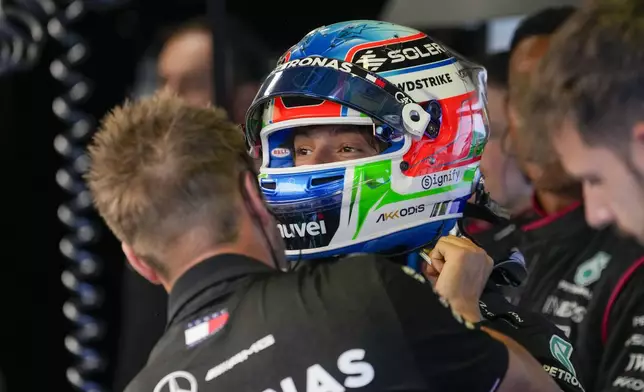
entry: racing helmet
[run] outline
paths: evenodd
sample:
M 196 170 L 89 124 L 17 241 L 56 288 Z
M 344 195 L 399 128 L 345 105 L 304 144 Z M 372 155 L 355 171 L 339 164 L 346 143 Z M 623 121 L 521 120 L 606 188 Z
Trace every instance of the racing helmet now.
M 381 21 L 356 20 L 316 28 L 285 53 L 263 83 L 247 113 L 245 130 L 251 153 L 262 160 L 259 176 L 259 185 L 278 222 L 278 228 L 286 244 L 287 259 L 298 260 L 325 258 L 357 253 L 404 254 L 429 245 L 453 229 L 480 180 L 479 162 L 489 134 L 485 95 L 485 69 L 468 61 L 425 34 L 413 29 Z M 303 128 L 322 125 L 365 126 L 382 147 L 376 155 L 350 160 L 295 167 L 294 135 Z

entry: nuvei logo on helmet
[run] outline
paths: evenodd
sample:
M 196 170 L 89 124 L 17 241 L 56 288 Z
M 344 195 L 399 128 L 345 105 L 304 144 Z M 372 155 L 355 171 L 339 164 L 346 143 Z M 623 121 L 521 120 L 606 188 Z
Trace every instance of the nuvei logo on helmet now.
M 292 223 L 287 225 L 283 224 L 276 224 L 283 239 L 292 238 L 296 236 L 300 237 L 311 236 L 315 236 L 327 233 L 325 222 L 324 220 L 321 220 L 317 222 L 312 222 Z

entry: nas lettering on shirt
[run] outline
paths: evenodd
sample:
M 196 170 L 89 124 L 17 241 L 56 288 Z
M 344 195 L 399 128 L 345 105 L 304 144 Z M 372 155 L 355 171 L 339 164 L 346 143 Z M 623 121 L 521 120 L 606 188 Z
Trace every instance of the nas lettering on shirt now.
M 262 392 L 311 392 L 316 391 L 323 392 L 344 392 L 346 387 L 352 389 L 365 387 L 371 383 L 375 376 L 375 371 L 372 365 L 364 360 L 365 356 L 365 350 L 361 349 L 354 349 L 343 352 L 338 358 L 337 363 L 338 370 L 347 377 L 340 381 L 336 379 L 320 364 L 315 364 L 308 367 L 306 371 L 306 385 L 297 388 L 292 377 L 288 377 L 280 381 L 280 389 L 266 389 Z

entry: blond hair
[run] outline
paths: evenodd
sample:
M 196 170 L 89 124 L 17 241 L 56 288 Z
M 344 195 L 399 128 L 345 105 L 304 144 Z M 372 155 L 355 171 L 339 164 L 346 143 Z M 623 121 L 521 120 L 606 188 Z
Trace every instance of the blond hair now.
M 114 110 L 105 117 L 89 148 L 90 169 L 86 177 L 96 208 L 118 239 L 128 244 L 143 258 L 163 269 L 162 260 L 167 248 L 188 232 L 196 230 L 207 234 L 212 245 L 235 241 L 238 232 L 235 206 L 238 195 L 241 173 L 252 168 L 252 162 L 246 152 L 242 130 L 227 120 L 225 113 L 213 107 L 203 108 L 190 106 L 177 96 L 166 94 L 159 94 L 136 102 L 127 102 Z

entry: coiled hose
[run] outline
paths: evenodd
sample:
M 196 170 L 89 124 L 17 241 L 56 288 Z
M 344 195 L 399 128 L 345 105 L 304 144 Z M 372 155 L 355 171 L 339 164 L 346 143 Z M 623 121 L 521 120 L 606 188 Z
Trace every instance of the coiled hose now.
M 69 28 L 84 16 L 86 4 L 81 0 L 73 0 L 56 12 L 47 25 L 47 32 L 63 46 L 64 53 L 50 64 L 51 75 L 66 87 L 64 93 L 53 100 L 53 113 L 66 125 L 66 130 L 54 138 L 54 147 L 64 160 L 64 164 L 56 173 L 57 184 L 69 195 L 69 200 L 58 207 L 58 219 L 70 230 L 59 243 L 60 250 L 68 262 L 61 281 L 71 294 L 63 306 L 63 313 L 73 326 L 65 338 L 65 347 L 74 357 L 73 363 L 66 371 L 67 379 L 76 389 L 87 392 L 103 392 L 107 389 L 97 381 L 106 367 L 108 361 L 97 347 L 105 333 L 105 322 L 99 318 L 99 311 L 104 299 L 102 289 L 97 283 L 102 271 L 102 263 L 99 257 L 88 249 L 99 237 L 99 224 L 92 216 L 91 196 L 82 177 L 88 167 L 88 159 L 85 153 L 86 144 L 95 128 L 94 118 L 80 109 L 79 105 L 90 97 L 92 90 L 90 81 L 74 69 L 89 57 L 89 49 L 82 37 Z
M 91 251 L 91 245 L 99 239 L 101 226 L 93 211 L 91 196 L 82 177 L 88 170 L 88 158 L 85 151 L 96 125 L 95 118 L 81 109 L 81 104 L 91 96 L 93 90 L 91 81 L 76 69 L 90 55 L 88 45 L 81 35 L 72 30 L 72 26 L 83 18 L 88 8 L 98 12 L 125 4 L 129 0 L 64 0 L 64 5 L 59 5 L 47 24 L 47 32 L 63 47 L 63 53 L 50 64 L 50 74 L 65 87 L 64 93 L 54 99 L 52 106 L 54 114 L 66 125 L 66 129 L 54 138 L 54 147 L 63 159 L 63 165 L 56 173 L 57 184 L 70 196 L 58 209 L 58 218 L 69 231 L 60 242 L 59 249 L 68 262 L 61 278 L 64 285 L 69 291 L 70 296 L 63 306 L 63 314 L 73 324 L 64 341 L 65 346 L 75 359 L 66 372 L 67 379 L 75 389 L 85 392 L 104 392 L 109 389 L 100 382 L 107 368 L 108 360 L 100 348 L 107 325 L 101 317 L 101 308 L 104 302 L 104 291 L 100 284 L 103 268 L 101 258 Z M 42 2 L 51 0 L 22 0 Z
M 16 72 L 30 70 L 38 61 L 43 48 L 46 42 L 47 35 L 43 29 L 42 22 L 47 20 L 55 11 L 55 5 L 52 0 L 22 0 L 8 5 L 5 0 L 0 0 L 0 76 Z

